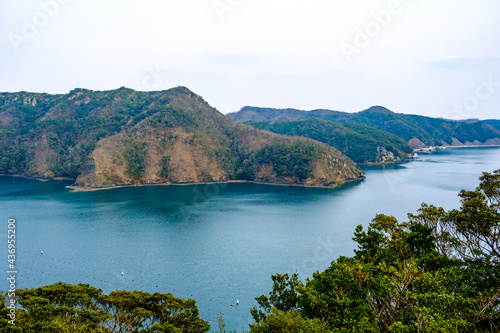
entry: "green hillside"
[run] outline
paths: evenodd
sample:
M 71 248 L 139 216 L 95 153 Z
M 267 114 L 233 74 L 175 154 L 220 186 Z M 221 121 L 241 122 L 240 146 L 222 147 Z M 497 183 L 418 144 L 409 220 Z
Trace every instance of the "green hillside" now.
M 246 122 L 248 124 L 277 133 L 281 134 L 302 136 L 326 143 L 338 149 L 357 163 L 369 163 L 400 162 L 405 160 L 408 153 L 411 153 L 413 149 L 402 139 L 390 133 L 370 127 L 366 125 L 355 123 L 346 123 L 342 124 L 331 121 L 319 119 L 310 119 L 303 121 L 294 121 L 284 120 L 272 122 Z
M 235 180 L 247 180 L 274 183 L 328 186 L 362 178 L 362 173 L 352 161 L 337 150 L 313 140 L 283 136 L 235 122 L 208 105 L 202 98 L 183 86 L 166 91 L 140 92 L 125 88 L 108 91 L 96 91 L 76 89 L 67 94 L 56 95 L 22 92 L 0 94 L 0 173 L 44 178 L 65 177 L 76 179 L 76 184 L 83 187 L 106 187 L 119 185 L 192 183 Z
M 497 129 L 498 130 L 500 130 L 500 120 L 490 119 L 486 120 L 484 120 L 484 122 Z
M 366 125 L 377 129 L 386 131 L 395 135 L 410 143 L 414 148 L 422 145 L 433 146 L 471 144 L 500 144 L 500 126 L 497 120 L 466 122 L 395 113 L 381 106 L 374 106 L 364 111 L 353 113 L 325 110 L 304 111 L 293 109 L 277 109 L 250 107 L 244 107 L 238 112 L 227 114 L 233 119 L 240 122 L 255 121 L 259 122 L 274 121 L 285 118 L 293 120 L 304 120 L 316 118 L 342 123 L 354 123 Z

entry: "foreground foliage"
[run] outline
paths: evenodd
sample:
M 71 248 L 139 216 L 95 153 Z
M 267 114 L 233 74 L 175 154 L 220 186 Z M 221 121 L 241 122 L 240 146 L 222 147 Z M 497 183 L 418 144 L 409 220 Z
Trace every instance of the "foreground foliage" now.
M 56 284 L 33 289 L 18 290 L 16 294 L 20 309 L 16 310 L 15 326 L 8 324 L 7 309 L 4 303 L 0 304 L 0 332 L 7 332 L 137 332 L 207 332 L 210 328 L 208 323 L 199 318 L 199 313 L 194 300 L 190 299 L 185 300 L 177 298 L 169 294 L 156 293 L 152 294 L 140 291 L 115 291 L 106 296 L 101 290 L 85 284 L 72 285 L 60 282 Z
M 492 173 L 484 173 L 475 191 L 460 191 L 461 207 L 450 211 L 423 203 L 417 215 L 409 214 L 409 222 L 399 222 L 392 216 L 376 215 L 366 230 L 361 226 L 357 227 L 353 238 L 359 245 L 353 257 L 340 257 L 325 271 L 316 273 L 304 283 L 300 282 L 297 275 L 279 274 L 272 277 L 274 284 L 270 295 L 256 298 L 259 306 L 250 310 L 255 320 L 251 327 L 252 332 L 481 332 L 500 332 L 500 169 Z

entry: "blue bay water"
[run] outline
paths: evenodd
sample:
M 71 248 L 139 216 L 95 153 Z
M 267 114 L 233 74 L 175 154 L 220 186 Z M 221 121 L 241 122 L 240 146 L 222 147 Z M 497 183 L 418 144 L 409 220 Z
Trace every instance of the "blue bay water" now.
M 247 330 L 250 321 L 249 308 L 255 305 L 254 297 L 268 293 L 272 285 L 270 276 L 276 273 L 299 272 L 301 279 L 325 268 L 340 255 L 352 255 L 355 245 L 351 238 L 357 224 L 367 225 L 377 213 L 392 215 L 403 221 L 409 212 L 415 212 L 423 201 L 447 208 L 459 208 L 458 192 L 462 189 L 474 189 L 483 170 L 490 172 L 500 168 L 500 148 L 439 150 L 426 158 L 431 160 L 386 166 L 364 167 L 367 179 L 335 189 L 318 189 L 250 184 L 245 183 L 122 188 L 90 192 L 72 192 L 64 187 L 72 182 L 64 181 L 43 182 L 15 177 L 0 177 L 0 205 L 5 230 L 0 232 L 0 255 L 7 272 L 7 218 L 16 218 L 17 248 L 17 288 L 36 287 L 62 281 L 70 283 L 88 283 L 107 292 L 119 289 L 170 292 L 180 298 L 195 298 L 203 319 L 214 322 L 223 311 L 227 330 Z M 4 278 L 0 284 L 1 291 L 8 289 Z

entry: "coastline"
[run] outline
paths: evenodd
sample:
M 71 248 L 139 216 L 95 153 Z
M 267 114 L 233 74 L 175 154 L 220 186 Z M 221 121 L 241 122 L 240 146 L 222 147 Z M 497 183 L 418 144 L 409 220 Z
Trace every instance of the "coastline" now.
M 367 178 L 364 175 L 355 179 L 348 179 L 343 182 L 327 184 L 326 185 L 318 184 L 293 183 L 277 182 L 252 181 L 246 180 L 233 180 L 209 182 L 196 182 L 174 183 L 152 183 L 130 184 L 119 184 L 111 186 L 101 187 L 86 187 L 78 185 L 69 185 L 65 187 L 71 190 L 71 192 L 84 192 L 106 190 L 119 188 L 136 187 L 159 186 L 177 186 L 200 185 L 213 185 L 220 184 L 243 183 L 247 183 L 263 185 L 276 186 L 304 187 L 309 188 L 319 188 L 332 189 L 351 182 L 361 181 Z
M 286 186 L 297 187 L 318 188 L 333 189 L 348 183 L 359 181 L 363 181 L 366 177 L 362 175 L 361 177 L 348 179 L 342 182 L 326 184 L 313 184 L 297 183 L 275 182 L 254 181 L 246 180 L 231 180 L 207 182 L 190 182 L 168 183 L 151 183 L 129 184 L 120 184 L 103 187 L 86 187 L 79 185 L 70 185 L 64 186 L 72 192 L 86 192 L 106 190 L 121 188 L 134 187 L 161 186 L 177 186 L 200 185 L 214 185 L 219 184 L 242 183 L 248 183 L 273 186 Z M 68 177 L 62 177 L 46 178 L 21 175 L 16 175 L 0 174 L 0 177 L 11 177 L 22 178 L 44 182 L 62 180 L 71 181 L 75 181 L 76 179 Z
M 414 152 L 427 152 L 436 150 L 457 149 L 478 148 L 500 148 L 500 145 L 448 145 L 446 146 L 431 146 L 420 148 L 416 148 L 415 147 Z
M 316 188 L 336 188 L 347 183 L 359 181 L 366 179 L 365 175 L 354 179 L 347 179 L 343 182 L 326 184 L 314 184 L 296 183 L 274 182 L 254 181 L 242 180 L 232 180 L 208 182 L 162 183 L 120 184 L 103 187 L 86 187 L 78 185 L 67 185 L 66 188 L 73 192 L 83 192 L 96 191 L 120 188 L 131 187 L 158 186 L 175 186 L 198 185 L 226 184 L 233 183 L 249 183 L 274 186 L 290 186 Z M 457 149 L 478 148 L 500 148 L 500 145 L 456 145 L 454 146 L 439 146 L 414 149 L 414 152 L 418 153 L 427 152 L 426 150 L 433 148 L 436 150 Z M 41 181 L 44 182 L 58 180 L 75 181 L 77 178 L 65 177 L 56 177 L 52 178 L 42 177 L 37 177 L 25 175 L 18 175 L 0 174 L 0 176 L 15 177 Z M 367 166 L 395 164 L 410 162 L 412 160 L 407 160 L 400 162 L 370 163 L 357 163 L 361 166 Z M 433 153 L 431 151 L 427 153 Z
M 440 149 L 451 149 L 470 148 L 500 148 L 500 145 L 461 145 L 457 146 L 438 146 L 435 148 Z
M 4 176 L 7 177 L 13 177 L 22 178 L 40 181 L 44 182 L 56 180 L 60 180 L 75 181 L 76 179 L 77 178 L 65 177 L 55 177 L 51 178 L 43 177 L 37 177 L 25 175 L 11 174 L 0 174 L 0 177 Z

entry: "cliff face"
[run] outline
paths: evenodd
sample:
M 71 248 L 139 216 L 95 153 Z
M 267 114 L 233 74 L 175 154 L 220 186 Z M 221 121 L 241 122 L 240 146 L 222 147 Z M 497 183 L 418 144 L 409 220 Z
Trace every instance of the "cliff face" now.
M 398 163 L 403 161 L 400 157 L 395 156 L 395 154 L 384 147 L 377 147 L 377 163 Z
M 332 147 L 309 139 L 288 137 L 272 133 L 232 121 L 208 105 L 202 98 L 182 86 L 167 91 L 153 92 L 138 92 L 124 88 L 105 92 L 77 89 L 65 95 L 55 95 L 28 93 L 0 93 L 0 148 L 5 152 L 0 161 L 0 174 L 17 174 L 42 178 L 69 177 L 76 179 L 76 186 L 99 188 L 129 184 L 157 184 L 190 183 L 239 180 L 318 186 L 340 184 L 346 181 L 362 178 L 362 172 L 351 160 Z

